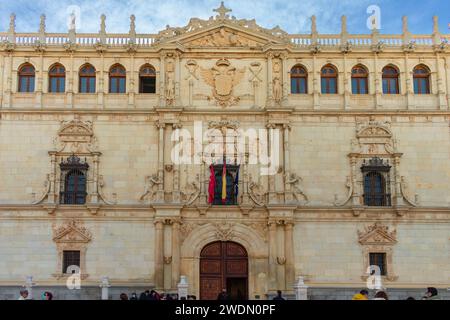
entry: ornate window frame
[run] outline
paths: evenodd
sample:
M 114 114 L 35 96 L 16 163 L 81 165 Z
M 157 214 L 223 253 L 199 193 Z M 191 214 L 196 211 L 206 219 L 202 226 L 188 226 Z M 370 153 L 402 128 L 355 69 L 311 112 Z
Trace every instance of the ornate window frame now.
M 350 161 L 350 174 L 347 178 L 348 197 L 343 201 L 339 201 L 338 195 L 335 195 L 335 206 L 343 207 L 349 204 L 355 208 L 364 208 L 365 206 L 363 197 L 364 193 L 364 176 L 362 168 L 364 164 L 375 158 L 380 159 L 392 166 L 389 175 L 390 187 L 385 191 L 391 195 L 391 208 L 394 208 L 399 216 L 403 216 L 410 206 L 417 207 L 417 201 L 413 201 L 407 194 L 407 186 L 404 178 L 400 173 L 400 164 L 403 154 L 399 152 L 397 146 L 399 141 L 395 140 L 391 128 L 390 122 L 384 122 L 376 121 L 375 117 L 371 117 L 369 122 L 357 122 L 356 131 L 356 138 L 351 141 L 351 152 L 348 156 Z M 362 210 L 354 210 L 354 215 L 359 216 Z
M 366 281 L 369 276 L 368 272 L 370 265 L 370 259 L 369 257 L 370 253 L 382 253 L 386 254 L 386 275 L 381 277 L 383 281 L 396 281 L 398 278 L 394 271 L 394 266 L 393 255 L 394 247 L 397 243 L 397 234 L 396 230 L 390 231 L 388 226 L 385 226 L 379 223 L 375 223 L 375 224 L 368 226 L 362 231 L 358 231 L 358 241 L 362 248 L 362 262 L 363 260 L 362 280 Z
M 52 275 L 58 279 L 70 277 L 72 274 L 65 273 L 62 271 L 63 263 L 63 255 L 64 251 L 80 251 L 80 269 L 81 279 L 85 279 L 89 276 L 86 271 L 86 253 L 88 248 L 88 244 L 92 241 L 92 234 L 84 227 L 80 221 L 72 220 L 59 227 L 53 226 L 53 240 L 56 244 L 57 254 L 56 272 Z
M 70 157 L 84 158 L 86 164 L 90 167 L 87 171 L 87 181 L 86 190 L 87 194 L 86 203 L 86 207 L 90 210 L 92 214 L 96 214 L 101 204 L 114 205 L 117 203 L 115 193 L 111 194 L 115 200 L 109 201 L 103 191 L 105 184 L 103 176 L 99 173 L 100 164 L 100 160 L 102 153 L 98 151 L 98 141 L 94 134 L 92 121 L 82 121 L 78 115 L 71 121 L 63 121 L 56 137 L 53 142 L 54 146 L 53 150 L 48 152 L 51 160 L 50 172 L 47 176 L 42 195 L 38 198 L 33 200 L 32 204 L 37 205 L 42 204 L 50 214 L 53 214 L 60 203 L 60 193 L 63 189 L 61 183 L 65 180 L 62 180 L 64 174 L 59 164 Z

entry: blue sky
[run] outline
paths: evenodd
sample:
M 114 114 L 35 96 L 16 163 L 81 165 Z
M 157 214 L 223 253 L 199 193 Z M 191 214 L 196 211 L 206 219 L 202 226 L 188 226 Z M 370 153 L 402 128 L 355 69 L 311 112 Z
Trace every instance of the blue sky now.
M 255 18 L 260 25 L 270 28 L 279 25 L 289 33 L 310 33 L 310 16 L 316 15 L 319 33 L 340 33 L 340 15 L 347 15 L 349 33 L 370 33 L 365 24 L 369 16 L 366 11 L 369 5 L 378 5 L 381 10 L 381 33 L 401 34 L 401 16 L 408 15 L 410 31 L 417 34 L 430 34 L 432 30 L 432 15 L 439 15 L 440 29 L 442 33 L 450 33 L 450 0 L 287 0 L 226 0 L 225 5 L 233 10 L 232 14 L 238 18 Z M 47 32 L 67 32 L 67 17 L 73 10 L 69 6 L 78 6 L 80 10 L 80 17 L 77 23 L 77 32 L 98 32 L 101 13 L 107 14 L 107 31 L 113 33 L 126 33 L 129 29 L 129 15 L 136 14 L 137 33 L 155 33 L 165 28 L 167 24 L 174 26 L 185 26 L 191 17 L 209 18 L 213 14 L 212 10 L 220 5 L 219 0 L 107 0 L 0 0 L 0 31 L 8 30 L 10 12 L 17 13 L 16 28 L 18 32 L 37 32 L 39 25 L 39 17 L 43 12 L 47 17 Z

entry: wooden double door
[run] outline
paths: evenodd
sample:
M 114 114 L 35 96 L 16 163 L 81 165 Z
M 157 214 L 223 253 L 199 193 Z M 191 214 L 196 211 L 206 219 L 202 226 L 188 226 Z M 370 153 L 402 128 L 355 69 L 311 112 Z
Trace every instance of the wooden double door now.
M 242 246 L 233 242 L 216 242 L 208 245 L 202 250 L 200 260 L 200 300 L 216 300 L 223 289 L 226 289 L 231 300 L 248 300 L 248 255 L 246 249 Z

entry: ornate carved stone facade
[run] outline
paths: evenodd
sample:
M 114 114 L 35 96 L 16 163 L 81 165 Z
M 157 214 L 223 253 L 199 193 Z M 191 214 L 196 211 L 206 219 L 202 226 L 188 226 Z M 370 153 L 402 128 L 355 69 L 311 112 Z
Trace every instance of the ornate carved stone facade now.
M 135 34 L 135 16 L 130 19 L 130 33 L 121 36 L 106 33 L 106 17 L 102 15 L 99 35 L 76 34 L 73 27 L 65 37 L 54 37 L 45 31 L 45 17 L 41 18 L 40 32 L 23 36 L 15 31 L 14 16 L 9 30 L 0 34 L 0 248 L 0 287 L 21 284 L 25 275 L 33 275 L 35 280 L 57 287 L 66 286 L 61 271 L 61 255 L 64 250 L 80 250 L 84 286 L 97 286 L 103 276 L 108 276 L 113 286 L 134 288 L 151 287 L 172 293 L 182 274 L 188 277 L 190 293 L 200 296 L 200 254 L 211 242 L 237 242 L 248 251 L 248 297 L 265 298 L 279 289 L 291 294 L 295 279 L 302 275 L 310 288 L 364 288 L 370 252 L 387 253 L 386 287 L 399 289 L 448 286 L 450 202 L 450 55 L 447 43 L 450 38 L 435 27 L 432 36 L 416 36 L 404 31 L 404 35 L 348 35 L 344 17 L 341 35 L 320 35 L 313 17 L 311 35 L 291 35 L 277 27 L 267 30 L 252 20 L 236 19 L 223 4 L 209 20 L 193 18 L 186 27 L 170 27 L 154 35 Z M 238 166 L 236 205 L 225 206 L 208 204 L 210 173 L 206 144 L 221 134 L 232 142 L 232 163 Z M 62 169 L 70 161 L 79 161 L 81 178 L 86 173 L 86 188 L 72 205 L 64 201 L 64 194 L 71 185 Z M 280 159 L 273 172 L 260 174 L 272 161 L 251 163 L 250 145 L 241 151 L 234 141 L 248 135 L 255 129 L 257 149 Z M 385 185 L 383 206 L 368 205 L 366 182 L 378 167 Z M 367 94 L 351 94 L 352 67 L 361 65 L 368 69 Z M 337 70 L 337 94 L 326 94 L 321 92 L 321 69 L 330 64 Z M 399 70 L 399 94 L 383 94 L 383 67 L 392 66 Z M 49 69 L 57 63 L 65 67 L 65 92 L 50 93 Z M 429 69 L 430 94 L 414 94 L 414 68 L 419 65 Z M 110 94 L 110 67 L 120 64 L 125 69 L 125 93 Z M 95 71 L 95 93 L 82 93 L 79 79 L 81 67 L 88 63 Z M 23 65 L 34 67 L 35 92 L 21 92 L 19 79 Z M 154 93 L 141 93 L 140 67 L 150 65 L 154 70 Z M 294 94 L 290 77 L 295 65 L 305 69 L 305 94 Z M 174 163 L 172 152 L 180 141 L 189 145 L 187 153 L 194 159 L 191 163 Z M 193 139 L 197 129 L 204 138 L 203 144 Z

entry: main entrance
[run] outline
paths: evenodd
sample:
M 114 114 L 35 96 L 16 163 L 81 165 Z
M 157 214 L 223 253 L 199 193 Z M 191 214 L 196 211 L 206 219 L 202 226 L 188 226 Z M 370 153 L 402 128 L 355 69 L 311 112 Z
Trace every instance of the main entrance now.
M 246 249 L 242 246 L 233 242 L 216 242 L 208 245 L 201 251 L 200 266 L 200 296 L 201 300 L 216 300 L 220 292 L 224 289 L 226 289 L 232 300 L 248 300 L 248 255 Z

